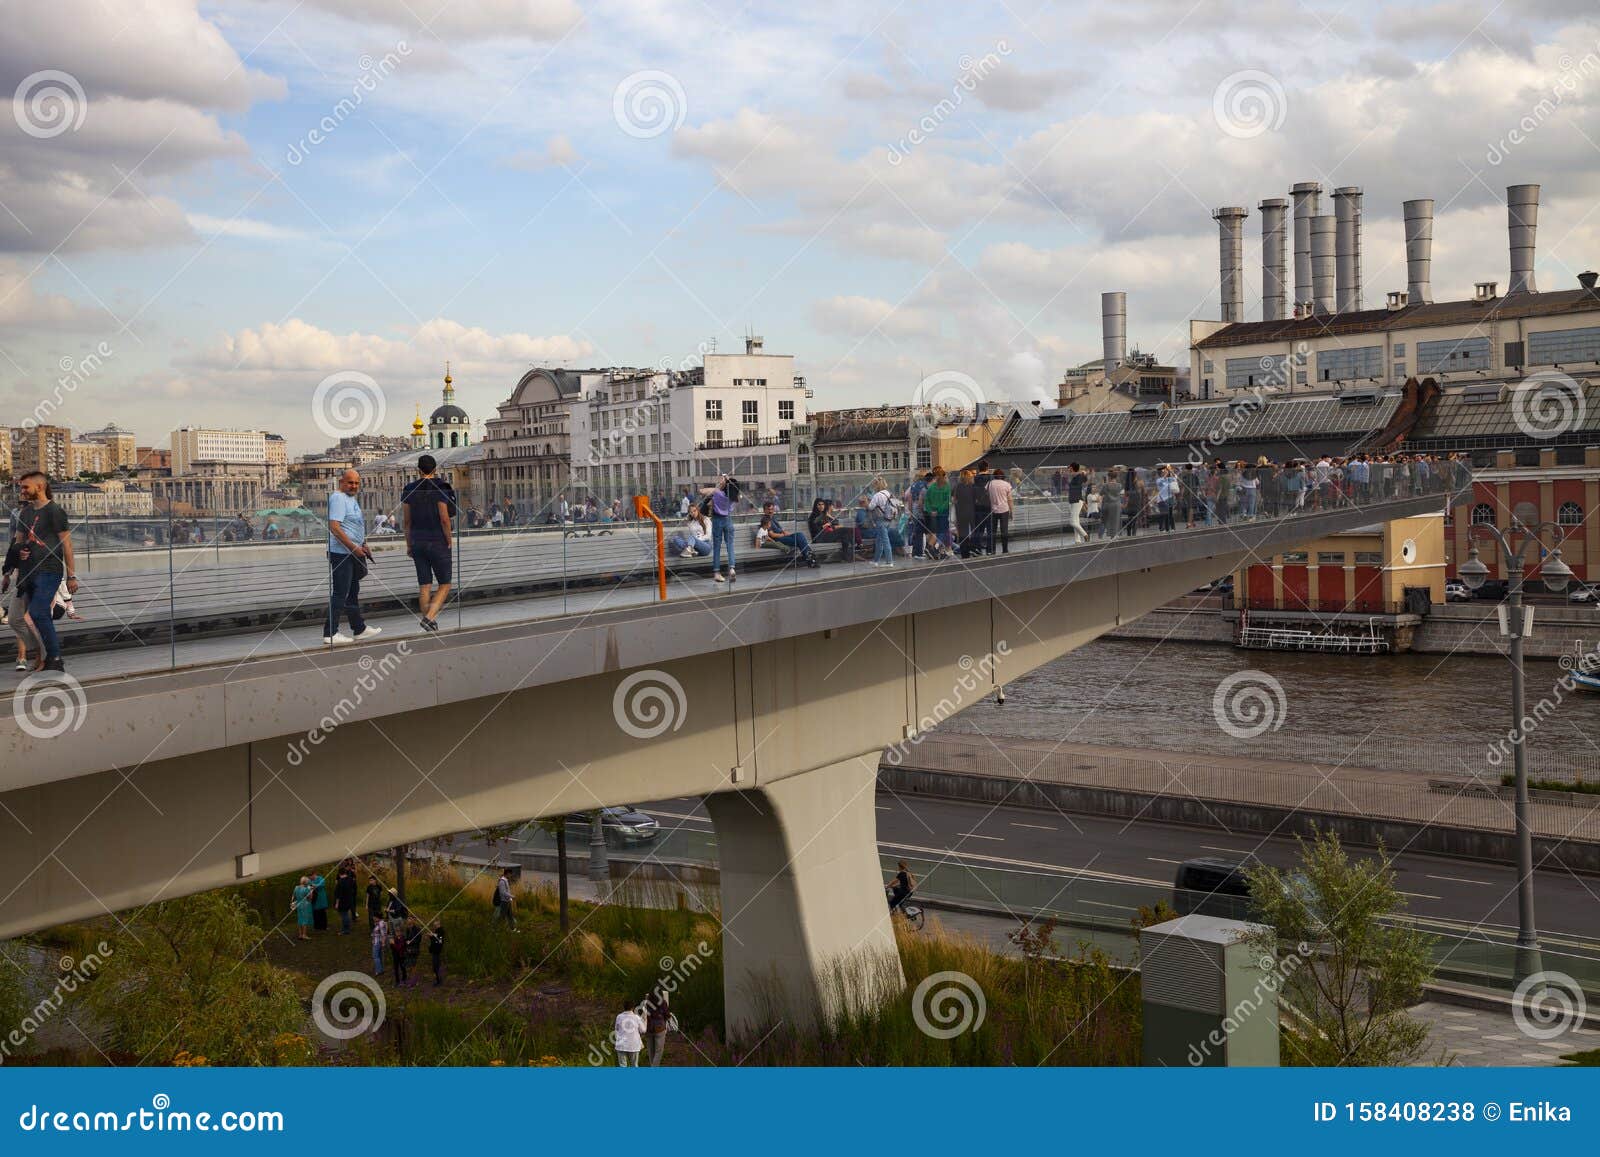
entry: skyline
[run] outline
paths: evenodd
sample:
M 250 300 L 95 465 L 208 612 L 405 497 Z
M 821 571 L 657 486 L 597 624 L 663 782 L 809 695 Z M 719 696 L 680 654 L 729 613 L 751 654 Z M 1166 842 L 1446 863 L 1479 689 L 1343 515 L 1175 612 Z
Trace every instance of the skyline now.
M 1230 0 L 1141 0 L 1106 18 L 992 5 L 932 20 L 890 5 L 793 11 L 697 3 L 614 6 L 496 0 L 387 6 L 367 0 L 67 2 L 17 11 L 0 57 L 0 93 L 55 88 L 65 106 L 16 101 L 0 132 L 0 425 L 28 414 L 64 371 L 105 342 L 112 351 L 51 419 L 84 431 L 116 420 L 156 446 L 178 425 L 251 426 L 282 432 L 295 455 L 324 447 L 310 404 L 317 382 L 341 370 L 372 374 L 386 393 L 388 434 L 435 405 L 447 359 L 464 409 L 481 422 L 531 364 L 680 366 L 713 337 L 729 353 L 753 330 L 809 379 L 818 409 L 909 402 L 923 374 L 968 372 L 997 400 L 1050 400 L 1064 368 L 1099 357 L 1099 293 L 1128 291 L 1130 342 L 1182 366 L 1189 318 L 1218 318 L 1214 207 L 1246 205 L 1245 316 L 1260 317 L 1259 202 L 1303 179 L 1365 187 L 1366 304 L 1405 284 L 1401 200 L 1438 200 L 1433 282 L 1438 300 L 1468 298 L 1474 280 L 1507 281 L 1504 186 L 1543 183 L 1539 288 L 1564 289 L 1600 261 L 1600 149 L 1582 123 L 1600 84 L 1600 16 L 1580 2 L 1442 3 L 1395 11 L 1365 0 L 1262 14 Z

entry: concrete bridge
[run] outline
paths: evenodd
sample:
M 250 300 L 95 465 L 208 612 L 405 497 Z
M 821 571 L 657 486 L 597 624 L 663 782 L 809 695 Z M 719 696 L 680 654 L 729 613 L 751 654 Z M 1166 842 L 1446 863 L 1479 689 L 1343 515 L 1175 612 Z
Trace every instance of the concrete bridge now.
M 722 591 L 700 576 L 659 603 L 645 586 L 594 592 L 558 613 L 545 598 L 470 609 L 458 630 L 430 636 L 394 628 L 373 644 L 304 652 L 279 634 L 237 635 L 172 671 L 137 650 L 72 661 L 79 684 L 27 683 L 0 720 L 0 937 L 231 884 L 243 870 L 267 875 L 462 830 L 647 798 L 704 794 L 717 829 L 721 862 L 728 1020 L 734 1032 L 771 1014 L 766 999 L 781 989 L 791 1016 L 806 1018 L 829 1006 L 828 969 L 844 958 L 894 960 L 875 847 L 874 781 L 881 752 L 1042 664 L 1257 556 L 1337 531 L 1442 509 L 1438 494 L 1366 506 L 1079 545 L 1043 538 L 996 558 L 847 574 L 844 567 L 753 575 Z

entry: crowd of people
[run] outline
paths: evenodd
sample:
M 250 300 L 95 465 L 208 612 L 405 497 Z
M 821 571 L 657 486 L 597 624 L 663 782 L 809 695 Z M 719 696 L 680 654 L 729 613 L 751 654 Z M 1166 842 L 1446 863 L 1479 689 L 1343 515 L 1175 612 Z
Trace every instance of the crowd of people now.
M 370 941 L 374 976 L 390 974 L 396 987 L 414 987 L 422 950 L 429 952 L 434 986 L 443 984 L 445 932 L 440 919 L 425 928 L 395 890 L 384 885 L 371 873 L 365 888 L 365 911 Z M 357 862 L 349 858 L 336 866 L 331 898 L 326 878 L 319 871 L 300 878 L 290 897 L 289 914 L 295 921 L 298 941 L 310 941 L 316 934 L 329 931 L 330 909 L 338 914 L 340 925 L 337 935 L 355 935 L 360 898 Z

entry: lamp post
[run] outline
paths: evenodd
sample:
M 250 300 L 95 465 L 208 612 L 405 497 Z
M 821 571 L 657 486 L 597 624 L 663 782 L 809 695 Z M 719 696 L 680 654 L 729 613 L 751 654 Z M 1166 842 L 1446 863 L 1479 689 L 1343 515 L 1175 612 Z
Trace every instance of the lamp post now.
M 1556 544 L 1548 549 L 1539 571 L 1546 588 L 1555 593 L 1564 591 L 1573 575 L 1562 559 L 1559 546 L 1562 536 L 1560 526 L 1547 522 L 1529 526 L 1513 520 L 1507 534 L 1492 524 L 1472 524 L 1468 535 L 1482 533 L 1496 540 L 1506 567 L 1508 590 L 1503 628 L 1509 638 L 1512 673 L 1512 729 L 1515 793 L 1514 809 L 1518 870 L 1518 928 L 1514 980 L 1519 982 L 1543 971 L 1534 913 L 1532 836 L 1529 821 L 1529 793 L 1524 733 L 1525 703 L 1523 647 L 1525 628 L 1523 609 L 1524 563 L 1529 545 L 1537 543 L 1543 552 L 1542 534 L 1549 529 Z M 1457 568 L 1457 575 L 1471 591 L 1480 589 L 1490 573 L 1473 546 L 1466 561 Z

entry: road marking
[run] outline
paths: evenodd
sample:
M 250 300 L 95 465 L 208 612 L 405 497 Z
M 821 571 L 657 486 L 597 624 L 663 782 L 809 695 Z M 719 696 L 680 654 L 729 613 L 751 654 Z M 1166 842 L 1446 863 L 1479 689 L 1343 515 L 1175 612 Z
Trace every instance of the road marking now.
M 1091 900 L 1080 900 L 1078 902 L 1088 905 L 1098 906 L 1127 911 L 1131 911 L 1135 910 L 1129 905 Z
M 979 834 L 980 833 L 967 832 L 963 833 L 958 833 L 958 836 L 965 838 L 975 838 L 1000 842 L 1003 842 L 1004 838 Z
M 1496 882 L 1489 881 L 1447 876 L 1427 875 L 1425 878 L 1434 880 L 1491 886 Z
M 974 852 L 964 852 L 952 853 L 950 849 L 920 846 L 880 840 L 879 849 L 893 849 L 914 854 L 950 855 L 955 854 L 965 859 L 1003 865 L 1008 867 L 1043 870 L 1051 873 L 1123 883 L 1144 884 L 1165 888 L 1170 887 L 1170 881 L 1096 871 L 1085 868 L 992 856 Z
M 1398 894 L 1413 898 L 1433 900 L 1437 901 L 1442 899 L 1442 897 L 1435 895 L 1397 890 Z
M 697 822 L 708 823 L 712 821 L 708 816 L 660 811 L 656 811 L 649 814 L 655 817 L 660 817 Z
M 885 805 L 875 805 L 877 810 L 893 810 L 891 806 Z
M 1052 826 L 1012 822 L 1009 826 L 1039 830 L 1054 831 L 1060 830 Z
M 1208 845 L 1198 845 L 1203 850 L 1208 850 L 1246 857 L 1253 855 L 1254 853 L 1247 851 Z
M 1159 857 L 1147 857 L 1147 860 L 1154 862 L 1158 862 L 1168 864 L 1180 864 L 1184 861 Z

